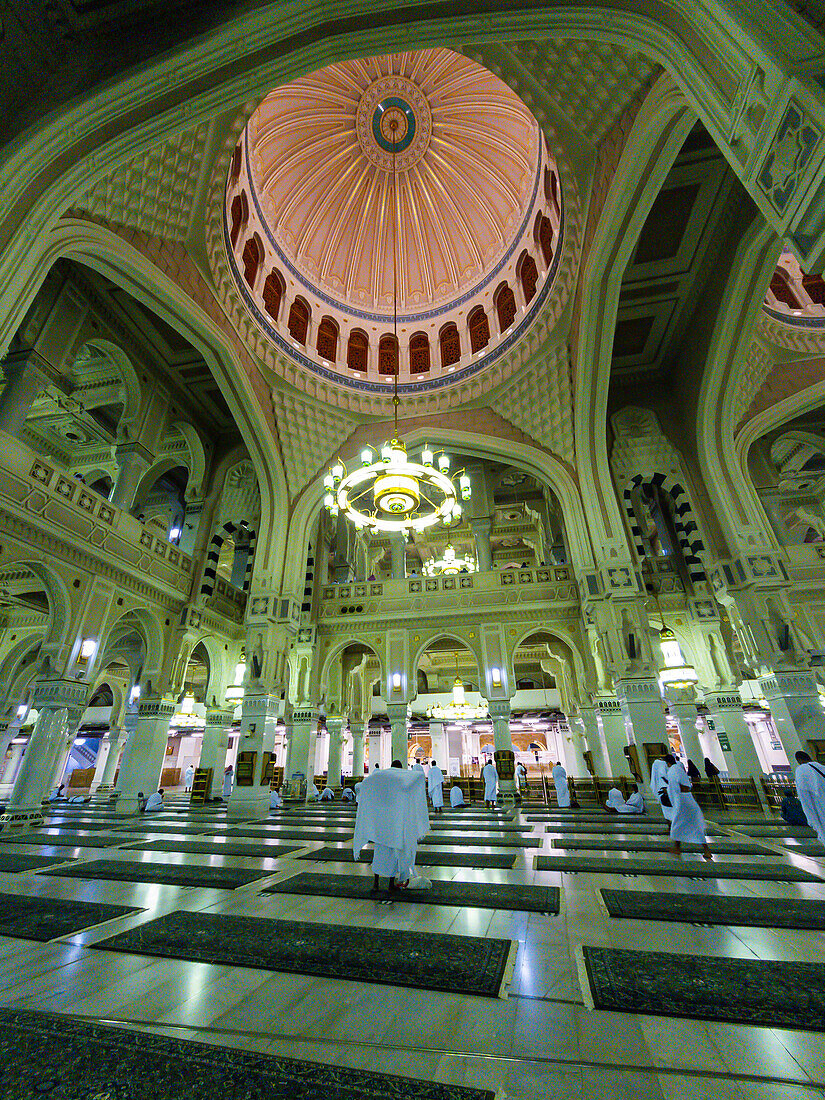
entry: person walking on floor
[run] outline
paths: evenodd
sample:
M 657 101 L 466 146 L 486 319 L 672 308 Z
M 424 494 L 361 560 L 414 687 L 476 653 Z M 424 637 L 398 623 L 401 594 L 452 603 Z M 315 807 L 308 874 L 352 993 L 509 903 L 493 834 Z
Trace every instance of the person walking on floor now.
M 194 767 L 191 763 L 186 769 L 184 775 L 185 792 L 191 792 L 192 788 L 195 771 Z
M 680 857 L 682 843 L 693 843 L 701 845 L 704 859 L 711 862 L 713 857 L 707 841 L 704 817 L 692 793 L 692 784 L 683 765 L 679 762 L 674 762 L 669 768 L 667 773 L 668 785 L 667 791 L 673 812 L 670 828 L 671 851 L 674 856 Z
M 496 805 L 498 781 L 498 775 L 496 767 L 492 759 L 489 759 L 482 771 L 482 778 L 485 784 L 484 799 L 485 797 L 485 807 L 494 810 Z
M 661 807 L 664 818 L 669 822 L 673 820 L 674 810 L 671 805 L 668 790 L 668 770 L 675 762 L 675 758 L 672 754 L 668 754 L 663 758 L 656 758 L 651 767 L 651 789 Z
M 796 790 L 808 823 L 816 832 L 820 842 L 825 845 L 825 766 L 813 761 L 807 752 L 800 750 L 795 753 L 795 758 L 798 765 L 795 772 Z
M 552 770 L 552 775 L 556 791 L 557 799 L 558 808 L 570 808 L 570 794 L 566 770 L 559 760 Z
M 442 814 L 444 801 L 443 798 L 443 786 L 444 776 L 436 761 L 433 760 L 428 774 L 426 778 L 427 791 L 436 814 Z

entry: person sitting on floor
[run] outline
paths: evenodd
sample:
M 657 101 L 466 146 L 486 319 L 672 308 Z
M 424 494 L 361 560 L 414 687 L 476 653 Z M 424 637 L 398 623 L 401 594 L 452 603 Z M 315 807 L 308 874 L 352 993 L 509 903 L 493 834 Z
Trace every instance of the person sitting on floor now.
M 644 798 L 638 788 L 638 784 L 634 784 L 633 789 L 630 796 L 624 804 L 616 807 L 618 814 L 644 814 L 646 810 Z
M 283 805 L 283 800 L 276 788 L 270 792 L 270 810 L 275 809 L 280 809 Z
M 605 804 L 605 808 L 608 813 L 616 814 L 620 812 L 619 808 L 625 806 L 625 801 L 621 791 L 616 787 L 612 787 L 609 792 L 607 800 Z
M 455 784 L 450 790 L 450 803 L 452 808 L 467 806 L 461 788 Z
M 313 801 L 318 802 L 321 798 L 321 794 L 318 790 L 317 786 L 313 783 L 310 783 L 308 791 L 308 801 Z
M 63 792 L 65 784 L 60 784 L 57 788 L 52 791 L 48 797 L 48 802 L 54 802 L 65 799 Z
M 137 795 L 138 811 L 141 813 L 145 812 L 147 800 L 143 792 L 139 791 Z
M 363 784 L 363 780 L 358 782 L 354 786 L 354 795 L 356 803 L 357 803 L 359 795 L 360 789 Z
M 344 787 L 342 793 L 342 802 L 351 802 L 355 800 L 355 795 L 353 789 L 349 787 Z
M 325 786 L 320 796 L 320 800 L 327 801 L 334 800 L 334 792 L 329 786 Z
M 81 795 L 77 795 L 72 797 L 67 800 L 70 803 L 83 803 L 92 801 L 90 797 L 85 797 Z
M 161 809 L 164 804 L 164 789 L 159 789 L 156 793 L 150 795 L 145 804 L 145 812 L 149 812 Z

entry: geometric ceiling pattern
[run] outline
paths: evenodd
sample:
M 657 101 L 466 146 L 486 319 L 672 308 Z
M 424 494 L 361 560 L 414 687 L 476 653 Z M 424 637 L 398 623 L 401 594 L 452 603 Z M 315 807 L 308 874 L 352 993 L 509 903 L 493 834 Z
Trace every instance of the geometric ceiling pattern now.
M 290 495 L 294 498 L 328 460 L 332 458 L 357 426 L 357 421 L 329 405 L 317 405 L 290 391 L 275 389 L 271 394 L 287 481 Z
M 573 419 L 572 383 L 569 350 L 565 343 L 550 349 L 527 369 L 498 391 L 488 402 L 491 408 L 526 434 L 572 466 L 575 462 Z

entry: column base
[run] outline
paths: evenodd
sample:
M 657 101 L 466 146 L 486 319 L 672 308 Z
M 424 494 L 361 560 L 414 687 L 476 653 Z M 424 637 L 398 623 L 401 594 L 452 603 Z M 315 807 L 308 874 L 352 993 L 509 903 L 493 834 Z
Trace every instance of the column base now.
M 516 786 L 514 780 L 507 780 L 499 779 L 499 797 L 505 808 L 511 810 L 515 808 L 516 802 Z
M 35 808 L 10 808 L 0 815 L 0 833 L 15 832 L 21 832 L 36 828 L 42 827 L 44 823 L 43 807 Z
M 227 811 L 226 815 L 227 821 L 235 822 L 247 820 L 266 820 L 269 814 L 270 793 L 268 788 L 264 788 L 264 797 L 252 795 L 246 796 L 237 796 L 234 792 L 227 806 Z
M 115 792 L 109 797 L 107 805 L 113 808 L 117 816 L 136 816 L 140 811 L 137 797 L 128 797 L 123 795 L 118 792 Z

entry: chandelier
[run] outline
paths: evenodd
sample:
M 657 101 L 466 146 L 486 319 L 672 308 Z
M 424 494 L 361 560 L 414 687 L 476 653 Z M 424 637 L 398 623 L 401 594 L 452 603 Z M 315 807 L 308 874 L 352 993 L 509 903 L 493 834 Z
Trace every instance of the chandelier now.
M 458 557 L 452 545 L 447 545 L 443 557 L 437 559 L 432 557 L 423 564 L 422 571 L 426 576 L 453 575 L 461 572 L 472 573 L 476 571 L 476 564 L 474 558 L 467 554 Z
M 463 682 L 458 673 L 458 656 L 456 653 L 456 676 L 452 691 L 452 702 L 446 705 L 439 704 L 429 707 L 426 712 L 428 718 L 435 720 L 458 722 L 471 722 L 487 718 L 488 714 L 488 702 L 482 698 L 478 705 L 467 702 Z
M 439 452 L 437 458 L 426 443 L 418 462 L 409 459 L 398 429 L 398 381 L 399 367 L 397 325 L 398 300 L 397 281 L 397 218 L 393 218 L 393 242 L 394 424 L 393 438 L 382 445 L 378 458 L 369 447 L 361 452 L 361 468 L 348 472 L 340 457 L 330 468 L 324 479 L 324 506 L 334 519 L 341 513 L 358 528 L 378 532 L 403 532 L 422 531 L 438 523 L 449 526 L 460 518 L 463 509 L 458 500 L 471 497 L 470 479 L 463 470 L 458 472 L 458 490 L 449 476 L 450 460 L 447 454 Z M 396 198 L 396 154 L 400 121 L 390 110 L 386 124 L 392 136 L 393 207 L 398 210 Z
M 686 664 L 678 641 L 674 633 L 668 628 L 664 628 L 661 632 L 659 638 L 660 646 L 666 666 L 659 671 L 659 682 L 664 687 L 685 688 L 698 684 L 698 675 L 694 667 Z

